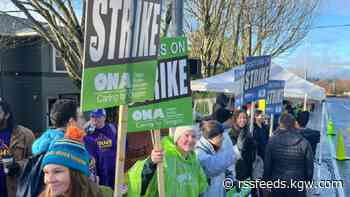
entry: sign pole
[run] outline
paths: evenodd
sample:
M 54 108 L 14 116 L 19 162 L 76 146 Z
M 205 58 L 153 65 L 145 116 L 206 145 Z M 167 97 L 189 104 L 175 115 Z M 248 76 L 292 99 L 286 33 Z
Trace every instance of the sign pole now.
M 269 136 L 271 137 L 273 134 L 273 129 L 274 119 L 274 115 L 273 112 L 270 116 L 270 121 Z
M 250 116 L 251 114 L 250 121 L 250 133 L 253 134 L 254 124 L 254 118 L 255 112 L 254 114 L 255 110 L 254 111 L 255 107 L 255 103 L 254 100 L 251 104 L 251 108 L 250 109 L 251 111 Z
M 119 108 L 119 122 L 118 126 L 117 147 L 117 151 L 115 176 L 114 197 L 122 197 L 123 195 L 122 191 L 122 187 L 124 183 L 124 172 L 125 154 L 126 136 L 127 132 L 128 116 L 128 105 L 120 105 Z
M 303 111 L 307 111 L 307 94 L 305 94 L 304 100 Z
M 164 182 L 164 173 L 163 162 L 157 164 L 157 175 L 158 191 L 159 197 L 165 197 Z M 154 148 L 157 149 L 161 149 L 161 143 L 160 130 L 158 129 L 156 130 L 155 130 L 153 134 L 154 134 Z

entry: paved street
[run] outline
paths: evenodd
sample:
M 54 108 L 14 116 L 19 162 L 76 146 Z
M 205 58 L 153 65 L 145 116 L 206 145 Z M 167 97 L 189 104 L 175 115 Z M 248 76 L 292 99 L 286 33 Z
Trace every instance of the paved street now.
M 320 180 L 344 180 L 344 188 L 323 189 L 319 189 L 318 192 L 314 189 L 308 192 L 308 196 L 328 196 L 340 196 L 338 197 L 346 196 L 345 194 L 350 192 L 350 161 L 338 161 L 334 159 L 335 157 L 336 144 L 337 136 L 331 137 L 326 137 L 326 122 L 325 120 L 324 130 L 321 144 L 318 148 L 317 156 L 320 150 L 320 146 L 322 146 L 321 150 L 322 152 L 322 159 L 321 166 L 315 161 L 315 171 L 314 175 L 317 180 L 318 166 L 320 166 L 320 176 Z M 346 145 L 348 154 L 350 152 L 350 148 L 348 139 L 350 139 L 350 133 L 346 133 L 346 129 L 350 127 L 350 116 L 348 115 L 350 112 L 350 100 L 348 99 L 331 98 L 327 100 L 326 106 L 328 113 L 328 117 L 332 119 L 334 123 L 336 134 L 340 127 L 343 131 L 344 141 Z M 308 126 L 314 129 L 321 130 L 321 108 L 320 105 L 312 115 L 310 122 Z

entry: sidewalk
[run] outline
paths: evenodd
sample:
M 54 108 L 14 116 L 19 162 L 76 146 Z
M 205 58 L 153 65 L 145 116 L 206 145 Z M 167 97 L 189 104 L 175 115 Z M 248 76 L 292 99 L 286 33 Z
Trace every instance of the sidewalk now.
M 328 145 L 329 141 L 327 139 L 326 133 L 324 132 L 320 144 L 319 146 L 318 144 L 316 156 L 314 164 L 314 180 L 317 180 L 318 166 L 319 168 L 320 166 L 320 180 L 336 180 L 335 172 L 332 159 L 333 160 L 329 144 Z M 308 190 L 307 195 L 309 197 L 317 196 L 332 197 L 339 197 L 338 192 L 336 188 L 324 189 L 320 188 L 318 189 L 315 188 Z M 321 118 L 322 114 L 321 110 L 321 106 L 318 106 L 315 111 L 311 115 L 308 127 L 318 130 L 321 130 Z M 318 159 L 319 159 L 319 155 L 320 145 L 322 146 L 322 158 L 321 165 L 319 166 Z M 325 132 L 325 127 L 324 125 L 324 130 Z M 326 124 L 326 122 L 323 123 Z

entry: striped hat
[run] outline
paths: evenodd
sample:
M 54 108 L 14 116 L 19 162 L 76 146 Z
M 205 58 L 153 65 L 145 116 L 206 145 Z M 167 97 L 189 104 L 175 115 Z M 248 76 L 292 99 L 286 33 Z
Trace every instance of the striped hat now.
M 81 172 L 85 175 L 88 176 L 90 175 L 89 168 L 89 155 L 86 149 L 83 144 L 74 140 L 64 138 L 56 141 L 51 145 L 48 151 L 45 155 L 43 161 L 41 165 L 41 169 L 42 169 L 48 164 L 53 164 L 62 165 L 68 168 L 76 170 Z

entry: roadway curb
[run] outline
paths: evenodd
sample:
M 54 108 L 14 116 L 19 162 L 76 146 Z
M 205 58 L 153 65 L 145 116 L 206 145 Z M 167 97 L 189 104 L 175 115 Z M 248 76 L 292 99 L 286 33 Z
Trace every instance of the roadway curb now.
M 329 146 L 332 158 L 330 159 L 332 164 L 332 167 L 334 175 L 335 180 L 342 180 L 340 176 L 338 167 L 336 163 L 335 154 L 335 150 L 333 142 L 329 139 L 326 139 L 327 143 Z M 336 187 L 337 195 L 339 197 L 345 197 L 344 189 L 339 187 L 337 189 Z M 328 108 L 326 104 L 326 123 L 328 120 L 329 116 L 328 112 Z M 327 138 L 329 137 L 325 136 L 323 137 L 327 137 Z M 326 103 L 327 105 L 327 102 Z

